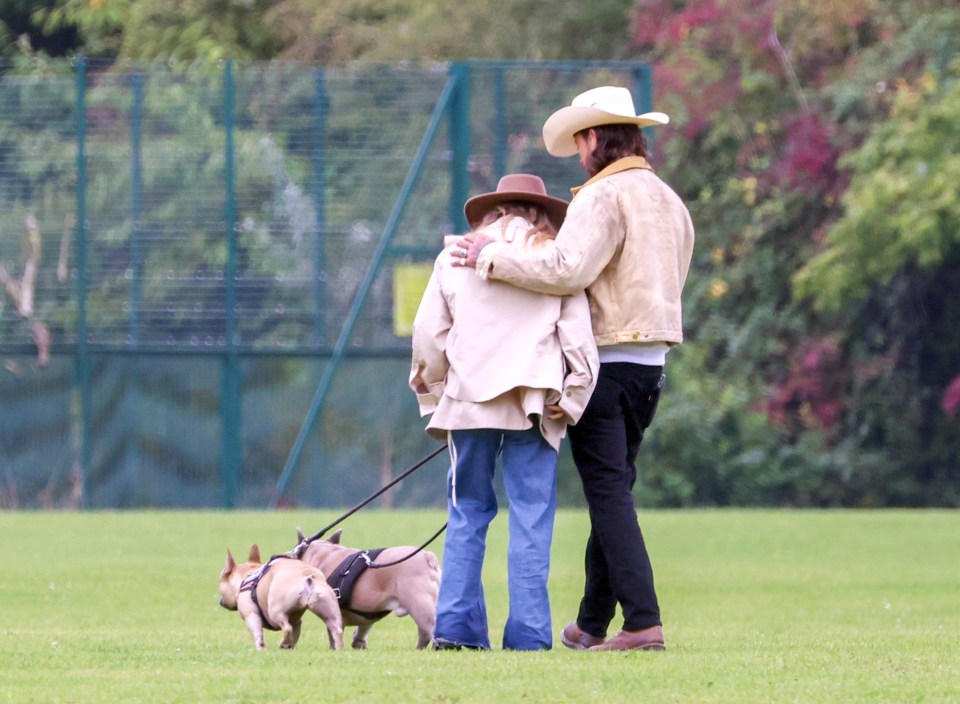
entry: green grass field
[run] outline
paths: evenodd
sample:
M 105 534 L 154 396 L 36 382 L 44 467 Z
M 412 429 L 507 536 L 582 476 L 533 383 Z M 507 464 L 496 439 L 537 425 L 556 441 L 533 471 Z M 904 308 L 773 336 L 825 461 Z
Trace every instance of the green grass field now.
M 333 520 L 340 512 L 174 512 L 0 513 L 0 635 L 0 701 L 21 704 L 32 702 L 501 702 L 960 702 L 960 511 L 805 512 L 807 511 L 647 511 L 641 521 L 654 562 L 668 646 L 666 653 L 585 653 L 562 648 L 540 653 L 415 651 L 416 628 L 409 618 L 388 617 L 371 631 L 369 651 L 328 651 L 321 622 L 310 616 L 296 651 L 279 651 L 277 634 L 268 634 L 268 651 L 256 652 L 238 615 L 219 608 L 216 582 L 228 547 L 244 558 L 251 542 L 258 542 L 265 555 L 291 549 L 297 526 L 310 534 Z M 565 510 L 557 518 L 551 586 L 555 632 L 575 614 L 582 581 L 582 548 L 587 528 L 585 512 Z M 420 543 L 444 522 L 441 511 L 381 511 L 366 509 L 344 523 L 344 543 L 357 547 Z M 489 539 L 485 581 L 494 644 L 506 617 L 505 576 L 506 514 L 496 520 Z

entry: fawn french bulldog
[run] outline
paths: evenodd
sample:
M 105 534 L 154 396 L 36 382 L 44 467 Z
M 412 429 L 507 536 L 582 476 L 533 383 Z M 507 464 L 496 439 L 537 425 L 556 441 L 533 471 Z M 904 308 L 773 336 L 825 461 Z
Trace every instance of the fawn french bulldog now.
M 398 546 L 362 552 L 339 544 L 342 531 L 338 530 L 329 539 L 312 541 L 299 555 L 302 561 L 322 571 L 327 577 L 339 600 L 343 625 L 357 627 L 352 642 L 352 648 L 363 649 L 367 647 L 366 637 L 374 623 L 392 612 L 399 616 L 410 615 L 418 630 L 417 649 L 424 649 L 432 640 L 435 625 L 441 570 L 435 553 L 409 546 Z M 298 543 L 305 541 L 302 532 L 298 530 Z
M 295 647 L 299 639 L 303 613 L 308 610 L 317 615 L 326 625 L 331 649 L 343 648 L 343 629 L 340 611 L 337 600 L 322 571 L 300 560 L 279 556 L 262 565 L 258 545 L 251 546 L 248 561 L 238 564 L 228 549 L 226 563 L 220 575 L 219 587 L 222 607 L 239 612 L 252 636 L 257 650 L 265 650 L 263 628 L 282 631 L 281 648 L 290 649 Z

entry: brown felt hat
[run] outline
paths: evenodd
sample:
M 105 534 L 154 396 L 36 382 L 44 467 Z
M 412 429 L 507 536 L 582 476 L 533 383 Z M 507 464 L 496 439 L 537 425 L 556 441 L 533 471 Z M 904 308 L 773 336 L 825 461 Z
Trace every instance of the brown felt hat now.
M 562 225 L 568 205 L 567 201 L 549 196 L 543 181 L 540 177 L 529 174 L 507 174 L 500 179 L 496 191 L 475 196 L 467 200 L 464 206 L 464 212 L 467 220 L 471 227 L 476 227 L 486 213 L 499 204 L 505 202 L 520 202 L 531 203 L 542 206 L 552 224 L 558 229 Z

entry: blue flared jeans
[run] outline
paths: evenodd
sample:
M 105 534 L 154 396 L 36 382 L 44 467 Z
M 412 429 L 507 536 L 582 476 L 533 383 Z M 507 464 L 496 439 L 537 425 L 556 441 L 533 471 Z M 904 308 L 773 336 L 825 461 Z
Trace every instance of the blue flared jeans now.
M 435 638 L 440 641 L 484 649 L 490 648 L 486 602 L 481 578 L 488 528 L 498 509 L 494 480 L 497 457 L 501 456 L 504 485 L 509 506 L 509 541 L 507 562 L 509 611 L 503 634 L 502 648 L 517 650 L 539 650 L 552 648 L 551 612 L 547 586 L 556 502 L 557 453 L 536 428 L 525 431 L 508 431 L 489 429 L 452 431 L 450 452 L 455 461 L 448 475 L 448 524 L 445 539 Z

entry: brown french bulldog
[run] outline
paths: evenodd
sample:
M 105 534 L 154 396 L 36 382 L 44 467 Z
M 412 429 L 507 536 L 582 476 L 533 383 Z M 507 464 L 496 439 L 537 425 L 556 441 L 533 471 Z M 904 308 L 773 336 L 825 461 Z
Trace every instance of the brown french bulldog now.
M 301 560 L 323 572 L 340 600 L 341 614 L 344 626 L 357 626 L 352 642 L 352 648 L 367 649 L 366 637 L 374 623 L 392 612 L 399 616 L 410 615 L 418 627 L 417 649 L 422 649 L 431 643 L 436 621 L 436 611 L 441 572 L 435 553 L 409 546 L 384 547 L 381 552 L 369 551 L 371 555 L 339 544 L 342 531 L 338 530 L 329 539 L 312 541 L 300 556 Z M 302 543 L 305 537 L 298 529 L 298 542 Z M 397 564 L 389 564 L 401 559 Z
M 321 571 L 299 560 L 282 557 L 276 558 L 263 565 L 258 546 L 253 544 L 247 562 L 237 564 L 228 549 L 226 563 L 220 575 L 219 587 L 221 595 L 220 604 L 226 609 L 239 611 L 252 636 L 257 650 L 265 650 L 263 628 L 282 631 L 281 649 L 293 649 L 299 640 L 303 612 L 310 610 L 326 623 L 331 649 L 343 648 L 343 628 L 337 599 Z

